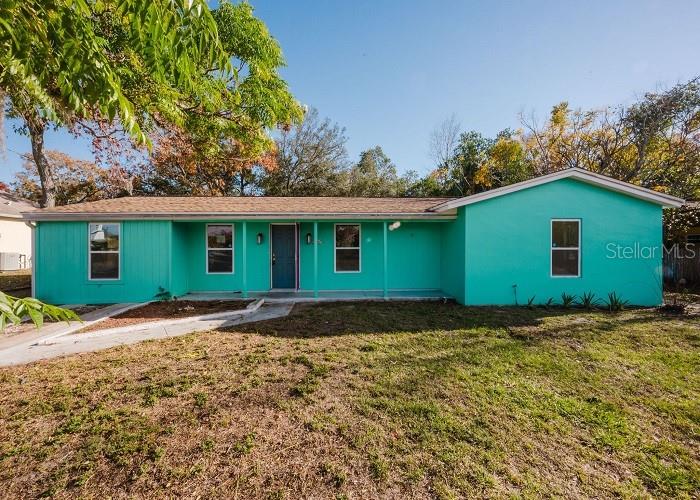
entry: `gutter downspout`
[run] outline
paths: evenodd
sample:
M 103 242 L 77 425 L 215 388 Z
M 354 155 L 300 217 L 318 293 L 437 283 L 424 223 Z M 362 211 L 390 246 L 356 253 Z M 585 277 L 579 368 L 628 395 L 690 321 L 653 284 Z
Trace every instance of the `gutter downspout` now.
M 31 229 L 31 267 L 32 271 L 31 278 L 31 297 L 36 299 L 36 261 L 37 263 L 36 254 L 36 236 L 37 226 L 36 222 L 28 221 L 23 222 Z

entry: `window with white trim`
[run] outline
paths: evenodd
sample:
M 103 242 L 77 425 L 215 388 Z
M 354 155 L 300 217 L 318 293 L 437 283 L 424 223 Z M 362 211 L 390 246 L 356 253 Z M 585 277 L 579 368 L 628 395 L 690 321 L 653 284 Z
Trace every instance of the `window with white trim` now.
M 581 221 L 577 219 L 553 219 L 551 222 L 551 276 L 556 277 L 580 277 L 580 227 Z
M 335 251 L 335 273 L 360 272 L 360 224 L 335 224 L 335 231 L 334 245 Z
M 89 223 L 89 280 L 118 280 L 120 276 L 120 223 Z
M 233 244 L 233 224 L 207 224 L 206 231 L 206 244 L 207 274 L 229 274 L 233 273 L 233 261 L 234 257 Z

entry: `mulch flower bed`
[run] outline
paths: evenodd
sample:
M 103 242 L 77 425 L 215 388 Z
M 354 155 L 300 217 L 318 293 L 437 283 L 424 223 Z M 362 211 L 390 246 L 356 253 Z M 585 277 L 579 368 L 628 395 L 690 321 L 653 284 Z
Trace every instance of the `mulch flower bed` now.
M 149 303 L 141 307 L 135 308 L 80 330 L 79 333 L 122 327 L 136 324 L 160 321 L 162 320 L 184 318 L 243 309 L 253 301 L 249 300 L 219 300 L 201 301 L 175 300 L 173 301 L 162 301 Z

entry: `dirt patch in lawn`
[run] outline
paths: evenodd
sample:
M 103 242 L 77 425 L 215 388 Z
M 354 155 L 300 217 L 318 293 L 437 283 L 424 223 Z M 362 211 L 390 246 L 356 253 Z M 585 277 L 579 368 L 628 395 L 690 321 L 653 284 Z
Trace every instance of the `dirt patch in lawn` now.
M 99 330 L 122 327 L 136 324 L 152 322 L 170 319 L 175 319 L 199 316 L 221 312 L 234 311 L 244 309 L 252 300 L 224 300 L 196 301 L 178 300 L 176 301 L 169 301 L 153 302 L 145 305 L 122 313 L 80 330 L 76 333 L 82 333 Z

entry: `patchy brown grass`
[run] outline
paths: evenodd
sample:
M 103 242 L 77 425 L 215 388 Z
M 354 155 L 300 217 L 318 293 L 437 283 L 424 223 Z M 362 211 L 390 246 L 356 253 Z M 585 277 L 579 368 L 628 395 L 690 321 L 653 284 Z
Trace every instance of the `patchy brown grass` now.
M 288 318 L 125 347 L 0 371 L 0 489 L 8 497 L 51 495 L 58 497 L 138 496 L 256 498 L 400 498 L 497 496 L 634 497 L 644 496 L 697 497 L 700 492 L 700 318 L 668 317 L 644 309 L 616 314 L 498 308 L 467 308 L 451 304 L 417 303 L 338 303 L 297 306 Z
M 152 302 L 140 307 L 132 309 L 80 330 L 78 333 L 114 328 L 169 319 L 183 318 L 243 309 L 252 301 L 248 300 L 210 300 L 204 301 L 174 300 Z

